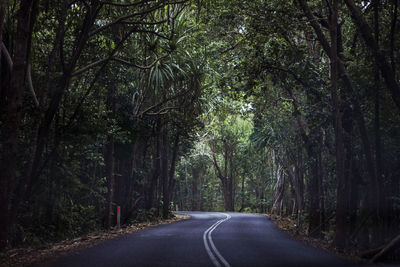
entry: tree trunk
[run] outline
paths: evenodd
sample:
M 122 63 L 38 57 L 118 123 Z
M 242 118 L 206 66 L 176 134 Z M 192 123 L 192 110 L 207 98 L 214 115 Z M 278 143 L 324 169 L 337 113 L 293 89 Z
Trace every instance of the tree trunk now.
M 199 169 L 194 167 L 195 168 L 192 168 L 192 190 L 191 204 L 191 208 L 193 211 L 197 211 L 199 209 L 198 204 L 198 187 L 199 173 Z
M 330 27 L 331 43 L 331 51 L 330 55 L 331 67 L 331 92 L 334 111 L 334 123 L 336 146 L 336 169 L 337 189 L 336 212 L 336 220 L 335 245 L 342 250 L 345 246 L 346 236 L 346 194 L 345 196 L 346 188 L 346 184 L 344 180 L 343 151 L 343 136 L 342 123 L 340 109 L 340 102 L 338 92 L 338 66 L 337 62 L 338 58 L 338 50 L 337 52 L 338 42 L 338 0 L 332 0 L 332 11 Z
M 112 133 L 107 136 L 107 143 L 105 147 L 105 163 L 107 183 L 108 189 L 107 200 L 107 204 L 106 227 L 110 229 L 113 225 L 114 212 L 115 184 L 115 162 L 114 153 L 115 149 L 114 140 L 114 134 Z M 115 109 L 115 90 L 113 86 L 109 88 L 107 103 L 108 110 L 112 110 L 111 117 L 112 118 L 114 117 Z
M 173 196 L 174 188 L 176 183 L 175 174 L 176 166 L 178 157 L 179 145 L 180 134 L 178 132 L 175 137 L 174 145 L 172 155 L 170 166 L 169 175 L 169 183 L 168 188 L 169 192 L 169 196 L 170 202 L 173 198 Z
M 153 162 L 152 165 L 153 172 L 151 180 L 149 185 L 146 191 L 147 191 L 147 198 L 145 202 L 145 206 L 148 211 L 152 208 L 153 208 L 154 202 L 155 191 L 160 174 L 160 168 L 161 170 L 160 163 L 160 150 L 161 144 L 160 139 L 160 128 L 159 123 L 157 123 L 156 130 L 156 134 L 154 144 Z
M 214 152 L 212 152 L 212 155 L 214 167 L 215 172 L 217 177 L 220 179 L 222 187 L 224 199 L 224 207 L 226 211 L 231 211 L 232 209 L 231 197 L 232 195 L 230 191 L 228 177 L 227 179 L 226 173 L 227 175 L 228 156 L 228 152 L 226 148 L 225 150 L 224 159 L 225 171 L 224 169 L 225 176 L 222 172 L 219 166 L 215 156 Z
M 164 122 L 164 124 L 160 127 L 162 127 L 161 132 L 161 147 L 160 151 L 161 169 L 162 192 L 163 198 L 163 210 L 162 214 L 164 219 L 167 219 L 169 216 L 169 207 L 170 203 L 169 196 L 169 191 L 168 184 L 169 186 L 168 175 L 168 152 L 169 148 L 168 137 L 168 122 Z
M 393 7 L 393 13 L 391 26 L 390 37 L 390 57 L 391 65 L 393 73 L 396 73 L 396 64 L 394 52 L 395 50 L 395 36 L 397 31 L 397 27 L 398 7 L 398 0 L 394 0 Z
M 9 208 L 11 188 L 11 183 L 15 181 L 16 177 L 16 169 L 18 146 L 18 139 L 20 131 L 20 127 L 22 111 L 22 100 L 25 83 L 25 76 L 27 68 L 28 57 L 30 44 L 30 37 L 31 19 L 34 1 L 32 0 L 24 0 L 20 2 L 20 7 L 17 18 L 16 43 L 14 50 L 13 68 L 9 85 L 6 92 L 6 104 L 4 117 L 5 119 L 1 129 L 3 146 L 0 155 L 1 162 L 0 171 L 0 207 L 1 211 L 0 220 L 0 252 L 7 246 L 9 220 L 10 211 Z
M 241 185 L 241 205 L 240 212 L 243 211 L 245 203 L 245 193 L 244 189 L 245 183 L 245 176 L 246 175 L 242 174 Z
M 379 62 L 375 62 L 374 70 L 375 74 L 374 79 L 374 84 L 375 104 L 374 108 L 375 114 L 374 122 L 375 142 L 375 157 L 376 175 L 379 187 L 378 192 L 379 192 L 378 197 L 379 197 L 377 209 L 377 216 L 375 216 L 375 222 L 373 223 L 377 229 L 374 232 L 373 238 L 376 244 L 380 244 L 383 242 L 386 235 L 386 230 L 385 224 L 387 220 L 390 215 L 390 211 L 387 210 L 387 206 L 385 202 L 385 193 L 384 189 L 385 182 L 382 175 L 381 146 L 380 116 L 380 87 Z M 379 9 L 380 5 L 379 0 L 373 0 L 372 4 L 374 9 L 374 30 L 375 40 L 379 48 Z
M 276 172 L 276 180 L 277 178 L 276 185 L 277 183 L 276 189 L 274 195 L 274 202 L 271 213 L 281 215 L 281 203 L 283 199 L 284 195 L 284 175 L 282 169 L 282 164 L 278 162 L 278 164 Z
M 229 173 L 229 180 L 228 178 L 229 186 L 229 190 L 230 204 L 229 211 L 234 211 L 235 201 L 235 183 L 233 173 L 234 168 L 233 165 L 233 153 L 232 150 L 229 156 L 229 164 L 230 168 Z

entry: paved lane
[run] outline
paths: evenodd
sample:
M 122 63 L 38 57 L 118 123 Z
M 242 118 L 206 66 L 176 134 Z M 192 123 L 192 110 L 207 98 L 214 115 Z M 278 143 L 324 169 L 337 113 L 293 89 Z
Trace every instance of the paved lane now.
M 292 239 L 287 235 L 279 230 L 270 220 L 263 216 L 237 213 L 199 212 L 182 212 L 192 216 L 191 219 L 148 229 L 105 242 L 99 245 L 61 259 L 53 266 L 233 266 L 350 266 L 350 264 L 322 250 L 312 248 Z

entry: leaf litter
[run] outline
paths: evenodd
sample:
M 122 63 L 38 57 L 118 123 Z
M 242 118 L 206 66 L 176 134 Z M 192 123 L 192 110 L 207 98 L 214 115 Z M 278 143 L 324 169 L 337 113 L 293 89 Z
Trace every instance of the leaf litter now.
M 14 267 L 21 266 L 44 267 L 51 266 L 59 258 L 99 244 L 102 242 L 139 231 L 147 228 L 171 223 L 190 218 L 191 216 L 175 214 L 173 218 L 162 220 L 132 224 L 121 228 L 122 229 L 113 229 L 104 232 L 100 232 L 77 238 L 71 240 L 67 240 L 39 247 L 31 248 L 19 248 L 8 250 L 0 259 L 0 267 Z

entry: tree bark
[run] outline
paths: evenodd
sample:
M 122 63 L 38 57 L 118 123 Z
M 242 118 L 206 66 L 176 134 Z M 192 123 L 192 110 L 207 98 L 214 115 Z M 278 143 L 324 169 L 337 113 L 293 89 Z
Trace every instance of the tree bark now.
M 171 161 L 170 165 L 169 176 L 169 185 L 168 183 L 169 196 L 170 202 L 173 198 L 173 196 L 174 188 L 176 183 L 175 176 L 176 165 L 178 156 L 179 146 L 179 142 L 180 136 L 179 132 L 178 132 L 175 137 L 174 144 Z
M 279 161 L 278 164 L 276 172 L 276 180 L 277 178 L 276 185 L 277 183 L 276 189 L 274 195 L 274 203 L 271 212 L 275 214 L 281 215 L 281 203 L 283 199 L 284 195 L 284 175 L 282 169 L 282 165 Z
M 161 147 L 160 151 L 161 169 L 161 175 L 163 199 L 163 218 L 166 219 L 169 217 L 169 206 L 170 202 L 169 197 L 169 191 L 168 184 L 169 186 L 168 175 L 168 152 L 169 148 L 168 137 L 168 122 L 165 121 L 163 125 L 161 127 Z
M 160 126 L 158 121 L 156 127 L 155 132 L 156 130 L 154 145 L 153 161 L 152 165 L 153 172 L 150 184 L 147 189 L 147 198 L 145 202 L 146 209 L 149 210 L 153 208 L 154 202 L 155 189 L 160 175 L 160 151 L 161 144 L 160 139 Z
M 114 169 L 114 137 L 113 135 L 109 135 L 107 139 L 107 142 L 105 154 L 105 163 L 107 183 L 108 192 L 107 195 L 107 199 L 106 222 L 106 227 L 110 229 L 113 225 L 113 220 L 114 210 L 113 206 L 114 196 L 114 186 L 115 182 Z
M 20 127 L 22 111 L 22 98 L 26 80 L 25 77 L 28 64 L 28 58 L 30 43 L 30 31 L 32 19 L 31 18 L 33 10 L 34 0 L 24 0 L 20 2 L 20 8 L 17 17 L 17 24 L 15 44 L 13 61 L 14 63 L 10 81 L 6 93 L 6 104 L 4 117 L 5 119 L 1 129 L 3 146 L 0 155 L 1 162 L 0 171 L 0 210 L 2 211 L 0 217 L 0 252 L 7 246 L 10 209 L 9 205 L 10 203 L 11 184 L 16 178 L 16 169 L 18 146 L 18 139 L 20 131 Z
M 390 37 L 390 54 L 392 71 L 395 73 L 396 73 L 396 66 L 394 53 L 395 47 L 395 38 L 397 26 L 398 8 L 398 0 L 394 0 L 393 7 L 393 14 L 391 26 Z
M 110 133 L 107 137 L 107 143 L 105 149 L 105 164 L 107 183 L 108 188 L 107 201 L 107 207 L 106 224 L 107 228 L 112 228 L 114 220 L 114 210 L 115 188 L 115 162 L 114 153 L 115 149 L 114 140 L 114 133 Z M 111 111 L 110 118 L 112 120 L 115 116 L 115 96 L 116 90 L 114 85 L 109 85 L 107 99 L 107 109 Z
M 192 170 L 192 177 L 191 200 L 191 209 L 196 211 L 199 210 L 198 201 L 198 189 L 199 173 L 199 169 L 195 167 L 193 167 Z
M 229 191 L 229 183 L 228 178 L 224 175 L 223 175 L 221 170 L 216 159 L 214 152 L 212 152 L 212 155 L 214 167 L 215 172 L 217 177 L 220 179 L 222 187 L 224 199 L 224 207 L 226 211 L 231 211 L 231 195 Z M 224 157 L 225 159 L 225 174 L 227 171 L 227 153 L 226 152 Z
M 1 0 L 0 3 L 0 45 L 2 41 L 3 26 L 4 24 L 5 13 L 6 14 L 7 0 Z M 0 53 L 0 60 L 1 58 L 1 51 Z
M 332 102 L 334 110 L 334 123 L 336 147 L 336 170 L 337 188 L 336 211 L 336 221 L 335 244 L 339 249 L 343 249 L 345 247 L 346 235 L 346 197 L 345 193 L 347 189 L 344 179 L 343 152 L 344 152 L 343 145 L 343 137 L 342 122 L 340 108 L 340 103 L 338 91 L 338 50 L 337 52 L 338 42 L 338 0 L 332 0 L 331 9 L 332 10 L 330 27 L 331 43 L 331 51 L 330 55 L 331 67 L 331 90 Z

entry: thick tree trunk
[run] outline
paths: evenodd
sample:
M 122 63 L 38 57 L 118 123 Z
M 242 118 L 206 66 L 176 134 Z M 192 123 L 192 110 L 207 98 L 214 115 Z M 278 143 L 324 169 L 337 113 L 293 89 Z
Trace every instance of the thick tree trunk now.
M 229 189 L 228 182 L 226 178 L 221 181 L 222 185 L 224 200 L 224 207 L 226 211 L 231 211 L 231 199 Z
M 224 175 L 222 172 L 219 166 L 215 156 L 214 152 L 212 152 L 213 163 L 216 176 L 220 179 L 222 187 L 224 199 L 224 207 L 226 211 L 233 211 L 232 200 L 232 186 L 230 186 L 231 181 L 230 180 L 232 179 L 228 179 L 227 175 L 228 171 L 228 161 L 229 159 L 228 154 L 228 150 L 229 149 L 225 148 L 224 159 L 224 166 L 225 164 Z
M 0 154 L 1 165 L 0 168 L 0 208 L 1 212 L 0 219 L 0 251 L 4 249 L 7 244 L 9 221 L 9 208 L 11 188 L 11 183 L 15 181 L 16 177 L 16 169 L 18 146 L 18 141 L 22 111 L 22 100 L 25 83 L 25 78 L 28 61 L 31 22 L 34 0 L 22 0 L 20 4 L 17 20 L 16 40 L 14 49 L 13 68 L 9 85 L 6 92 L 6 105 L 5 109 L 4 120 L 1 131 L 1 137 L 3 145 Z

